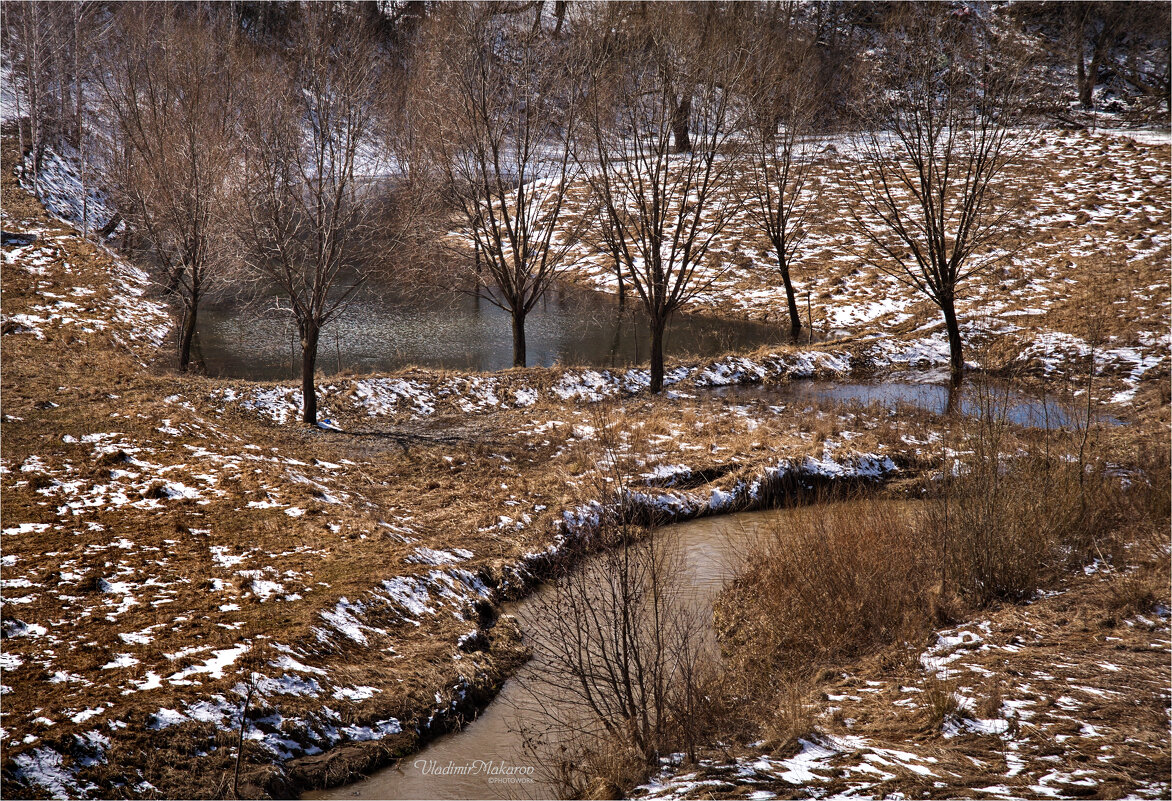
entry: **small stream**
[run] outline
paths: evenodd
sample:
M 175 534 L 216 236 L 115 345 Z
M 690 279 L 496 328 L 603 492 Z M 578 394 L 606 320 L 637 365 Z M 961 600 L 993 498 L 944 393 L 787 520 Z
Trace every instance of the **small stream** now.
M 546 686 L 533 680 L 540 676 L 541 663 L 536 658 L 525 665 L 505 683 L 495 700 L 473 721 L 458 731 L 442 736 L 396 767 L 384 769 L 364 780 L 327 791 L 304 794 L 305 799 L 381 799 L 542 798 L 555 797 L 556 788 L 543 782 L 542 772 L 525 749 L 516 725 L 519 719 L 532 721 L 543 715 L 558 715 L 560 699 L 548 695 L 534 696 Z M 712 600 L 728 578 L 735 574 L 746 543 L 761 529 L 784 520 L 794 509 L 778 509 L 704 518 L 657 529 L 659 541 L 677 549 L 682 561 L 685 598 L 710 616 Z M 504 780 L 477 771 L 477 765 L 490 762 L 498 765 L 534 769 L 532 781 Z M 527 620 L 526 612 L 540 606 L 543 593 L 551 592 L 547 584 L 532 595 L 505 607 L 504 612 Z M 469 773 L 437 776 L 437 770 L 450 766 L 458 768 L 468 767 Z M 526 631 L 526 636 L 541 637 L 541 631 Z
M 1073 406 L 1054 397 L 1042 399 L 1004 381 L 970 379 L 956 390 L 943 383 L 931 383 L 913 380 L 913 376 L 896 374 L 883 381 L 805 380 L 763 385 L 737 385 L 714 388 L 712 392 L 732 403 L 755 401 L 796 405 L 805 402 L 836 402 L 863 405 L 875 404 L 893 411 L 901 405 L 912 406 L 940 416 L 950 412 L 963 417 L 976 417 L 987 410 L 996 418 L 1018 425 L 1052 430 L 1082 425 L 1087 417 L 1087 409 Z M 1124 421 L 1110 415 L 1094 414 L 1095 422 L 1121 426 Z

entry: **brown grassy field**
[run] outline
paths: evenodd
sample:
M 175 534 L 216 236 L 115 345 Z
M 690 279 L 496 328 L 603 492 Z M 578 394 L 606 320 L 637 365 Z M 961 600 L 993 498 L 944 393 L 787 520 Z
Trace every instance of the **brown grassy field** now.
M 291 387 L 175 374 L 168 366 L 168 314 L 146 277 L 45 214 L 13 178 L 14 144 L 7 139 L 1 188 L 4 231 L 36 233 L 36 243 L 4 247 L 0 287 L 3 293 L 3 443 L 0 503 L 3 507 L 3 794 L 218 798 L 229 794 L 241 713 L 249 683 L 258 686 L 246 719 L 242 793 L 284 795 L 299 787 L 333 782 L 411 748 L 482 704 L 523 653 L 516 630 L 493 624 L 495 600 L 520 592 L 549 556 L 572 550 L 581 529 L 562 517 L 590 502 L 596 427 L 610 425 L 646 473 L 647 501 L 683 518 L 761 503 L 754 484 L 785 473 L 893 474 L 895 490 L 915 491 L 941 462 L 947 421 L 923 411 L 850 406 L 777 395 L 791 376 L 841 376 L 872 359 L 865 337 L 830 348 L 733 355 L 710 364 L 680 363 L 671 394 L 653 399 L 642 390 L 646 371 L 514 370 L 490 376 L 416 370 L 391 376 L 324 379 L 321 403 L 343 432 L 299 426 Z M 1121 413 L 1139 422 L 1111 438 L 1121 462 L 1152 435 L 1167 436 L 1166 356 L 1136 380 L 1140 391 Z M 761 393 L 723 396 L 707 390 L 713 380 L 766 381 Z M 1130 316 L 1145 330 L 1166 330 L 1167 306 L 1157 301 Z
M 479 704 L 520 654 L 510 631 L 490 629 L 487 600 L 521 590 L 528 554 L 540 554 L 563 540 L 555 524 L 564 509 L 587 500 L 577 486 L 592 467 L 589 443 L 596 414 L 575 401 L 598 396 L 587 385 L 544 370 L 512 371 L 499 378 L 411 372 L 385 380 L 474 389 L 489 380 L 542 392 L 533 405 L 479 406 L 454 390 L 423 417 L 409 404 L 373 415 L 362 402 L 369 383 L 352 382 L 349 396 L 326 380 L 323 401 L 349 434 L 278 423 L 247 400 L 288 394 L 285 388 L 170 373 L 160 338 L 168 319 L 145 284 L 116 259 L 45 215 L 5 172 L 4 230 L 37 233 L 36 244 L 5 248 L 3 369 L 4 673 L 5 787 L 16 793 L 212 796 L 226 792 L 245 686 L 254 677 L 261 685 L 246 727 L 245 779 L 254 790 L 333 780 L 412 745 Z M 704 470 L 728 490 L 782 461 L 826 455 L 826 440 L 857 428 L 857 439 L 831 441 L 831 452 L 847 464 L 856 452 L 888 454 L 913 467 L 917 451 L 899 440 L 914 420 L 893 421 L 875 410 L 809 409 L 795 427 L 792 410 L 763 398 L 732 408 L 717 398 L 683 394 L 672 400 L 616 395 L 604 403 L 649 472 L 658 464 L 685 464 L 698 473 L 681 513 L 697 513 L 710 493 Z M 483 626 L 489 635 L 481 650 L 459 651 L 458 641 Z M 570 387 L 566 400 L 549 390 Z

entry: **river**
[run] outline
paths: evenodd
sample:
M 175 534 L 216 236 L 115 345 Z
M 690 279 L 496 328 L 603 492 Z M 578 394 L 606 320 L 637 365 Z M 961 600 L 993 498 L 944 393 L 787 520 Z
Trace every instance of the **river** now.
M 302 796 L 314 799 L 379 799 L 546 798 L 555 796 L 557 788 L 545 782 L 544 773 L 524 747 L 518 723 L 531 722 L 544 715 L 567 716 L 569 708 L 559 711 L 565 700 L 549 694 L 547 686 L 539 680 L 542 666 L 537 658 L 527 663 L 504 684 L 496 699 L 473 721 L 460 730 L 438 738 L 416 754 L 357 783 Z M 778 509 L 704 518 L 659 528 L 656 533 L 662 543 L 679 550 L 685 602 L 702 607 L 710 620 L 712 600 L 728 578 L 735 574 L 746 544 L 762 527 L 783 524 L 786 516 L 796 513 L 794 509 Z M 548 584 L 524 599 L 506 606 L 502 612 L 531 622 L 532 613 L 542 608 L 543 594 L 552 592 Z M 487 763 L 514 769 L 512 778 L 487 774 Z M 532 630 L 539 622 L 531 623 L 526 637 L 541 637 L 544 632 Z M 444 776 L 437 769 L 449 767 L 466 771 Z

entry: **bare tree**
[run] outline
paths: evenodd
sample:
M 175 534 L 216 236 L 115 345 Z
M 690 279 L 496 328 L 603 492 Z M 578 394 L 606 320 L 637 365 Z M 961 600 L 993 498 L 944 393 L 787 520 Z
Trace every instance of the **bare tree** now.
M 47 93 L 46 74 L 49 70 L 49 59 L 52 51 L 53 27 L 48 24 L 49 11 L 39 1 L 17 4 L 5 4 L 5 31 L 10 50 L 16 55 L 14 74 L 20 74 L 20 85 L 14 85 L 18 104 L 23 94 L 27 100 L 29 147 L 32 155 L 30 176 L 33 193 L 39 197 L 39 175 L 41 162 L 48 139 L 46 134 L 47 116 L 45 97 Z M 20 130 L 23 140 L 23 124 Z
M 238 229 L 245 266 L 254 277 L 274 287 L 287 299 L 300 336 L 303 413 L 305 423 L 317 424 L 315 369 L 320 332 L 344 307 L 362 281 L 365 269 L 357 257 L 370 231 L 371 205 L 365 196 L 370 184 L 361 183 L 357 164 L 372 131 L 379 62 L 362 18 L 347 6 L 309 4 L 299 9 L 300 18 L 288 53 L 264 52 L 250 69 L 242 121 L 243 167 L 239 188 L 240 209 Z
M 815 148 L 812 138 L 817 86 L 808 52 L 809 44 L 788 16 L 774 17 L 762 12 L 756 29 L 763 39 L 753 53 L 752 68 L 746 80 L 747 109 L 746 132 L 752 161 L 748 182 L 751 219 L 768 239 L 773 249 L 786 294 L 791 334 L 796 339 L 802 328 L 791 272 L 807 232 L 806 222 L 809 211 L 817 203 L 818 183 L 809 181 Z
M 663 5 L 614 23 L 604 16 L 598 25 L 596 49 L 604 56 L 596 59 L 588 81 L 581 131 L 581 158 L 591 160 L 584 175 L 610 223 L 601 227 L 648 316 L 650 325 L 650 391 L 659 393 L 663 384 L 663 336 L 670 316 L 718 278 L 726 267 L 709 259 L 709 249 L 741 207 L 742 199 L 729 188 L 738 166 L 733 151 L 736 116 L 730 86 L 736 85 L 744 68 L 739 52 L 729 45 L 731 33 L 717 16 L 710 17 L 712 28 L 702 30 L 688 19 L 694 8 Z M 681 103 L 687 106 L 691 134 L 687 149 L 673 147 Z
M 127 223 L 145 236 L 163 272 L 167 286 L 180 300 L 179 368 L 188 370 L 200 303 L 222 264 L 223 238 L 217 223 L 225 193 L 225 176 L 232 165 L 236 96 L 238 80 L 232 24 L 216 13 L 207 18 L 179 4 L 131 4 L 119 8 L 115 34 L 107 43 L 108 60 L 99 74 L 103 98 L 114 122 L 108 161 L 117 177 L 111 192 Z
M 84 97 L 90 57 L 101 26 L 94 24 L 99 5 L 91 1 L 63 3 L 29 1 L 4 4 L 2 31 L 6 62 L 13 66 L 12 75 L 21 115 L 27 110 L 30 151 L 32 156 L 29 173 L 30 183 L 37 194 L 41 191 L 41 172 L 47 151 L 66 143 L 83 148 L 83 129 Z M 19 133 L 23 150 L 24 132 L 23 123 Z
M 1080 107 L 1088 111 L 1094 107 L 1094 91 L 1102 66 L 1108 59 L 1112 50 L 1127 32 L 1132 3 L 1085 2 L 1066 5 L 1066 10 L 1075 59 L 1077 88 Z
M 603 774 L 629 769 L 628 780 L 640 781 L 664 751 L 695 746 L 687 718 L 693 714 L 698 683 L 706 665 L 712 666 L 714 641 L 708 629 L 709 600 L 689 585 L 681 551 L 655 529 L 656 523 L 637 502 L 638 493 L 631 480 L 639 468 L 626 453 L 612 419 L 601 411 L 593 422 L 597 435 L 593 456 L 596 468 L 589 486 L 600 518 L 599 552 L 567 570 L 533 599 L 522 619 L 523 629 L 538 633 L 529 641 L 539 669 L 530 691 L 534 699 L 555 698 L 560 702 L 553 713 L 537 708 L 522 729 L 528 748 L 541 757 L 551 775 L 578 798 Z
M 525 321 L 527 316 L 567 264 L 567 253 L 578 237 L 575 230 L 559 228 L 572 169 L 570 139 L 576 105 L 567 83 L 561 48 L 490 5 L 465 4 L 453 6 L 433 22 L 430 58 L 423 67 L 429 101 L 417 104 L 433 160 L 444 172 L 462 222 L 462 232 L 473 244 L 478 279 L 483 268 L 490 280 L 486 288 L 488 300 L 511 314 L 514 366 L 526 365 Z
M 1093 110 L 1095 86 L 1106 75 L 1123 79 L 1145 94 L 1166 98 L 1168 91 L 1168 70 L 1167 47 L 1169 24 L 1169 8 L 1165 3 L 1101 2 L 1055 4 L 1064 17 L 1066 31 L 1074 60 L 1079 104 L 1082 109 Z M 1162 52 L 1163 57 L 1149 58 L 1145 52 L 1153 41 L 1161 43 L 1151 55 Z
M 863 255 L 867 261 L 923 294 L 942 310 L 949 344 L 951 374 L 959 382 L 964 367 L 963 346 L 955 304 L 967 281 L 1008 255 L 1006 248 L 1015 238 L 1018 211 L 1024 199 L 1005 182 L 1007 172 L 1033 140 L 1019 104 L 1024 76 L 1017 42 L 1000 40 L 973 19 L 950 15 L 944 7 L 916 7 L 889 31 L 888 57 L 879 64 L 866 129 L 858 138 L 853 184 L 857 199 L 850 207 L 857 232 L 873 247 Z

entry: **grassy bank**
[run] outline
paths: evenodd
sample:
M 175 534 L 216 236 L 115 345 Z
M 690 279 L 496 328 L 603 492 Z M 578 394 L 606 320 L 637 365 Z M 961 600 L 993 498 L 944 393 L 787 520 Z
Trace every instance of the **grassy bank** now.
M 243 715 L 242 795 L 279 794 L 335 782 L 408 751 L 482 706 L 523 653 L 515 630 L 494 624 L 496 600 L 523 592 L 545 562 L 571 549 L 591 518 L 597 442 L 602 425 L 629 458 L 639 499 L 663 521 L 752 507 L 806 479 L 887 476 L 916 494 L 954 443 L 946 420 L 920 410 L 839 404 L 770 394 L 791 379 L 888 370 L 862 345 L 787 349 L 670 365 L 670 394 L 649 398 L 643 370 L 529 369 L 486 375 L 428 371 L 322 380 L 321 403 L 343 432 L 295 425 L 296 391 L 289 386 L 178 375 L 169 369 L 171 314 L 147 275 L 50 217 L 14 183 L 12 141 L 4 140 L 3 230 L 35 236 L 35 242 L 4 246 L 3 289 L 3 563 L 3 787 L 5 795 L 214 797 L 229 795 Z M 1154 368 L 1134 377 L 1138 393 L 1122 413 L 1140 424 L 1111 432 L 1114 461 L 1123 465 L 1167 420 Z M 714 386 L 765 383 L 760 394 L 720 396 Z
M 1049 796 L 1158 797 L 1167 792 L 1169 683 L 1169 471 L 1166 446 L 1151 447 L 1122 471 L 1095 430 L 1006 442 L 997 420 L 987 414 L 963 427 L 928 497 L 908 504 L 866 500 L 803 509 L 760 537 L 745 559 L 745 569 L 716 602 L 716 623 L 726 663 L 718 681 L 709 688 L 712 700 L 707 729 L 722 746 L 723 758 L 709 754 L 668 771 L 639 792 L 652 797 L 738 797 L 746 785 L 769 795 L 804 797 L 829 792 L 902 793 L 921 797 L 1045 797 Z

